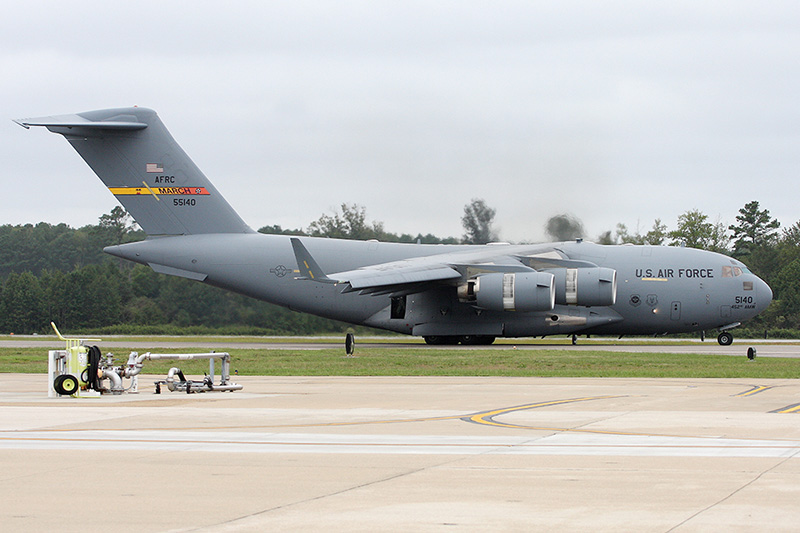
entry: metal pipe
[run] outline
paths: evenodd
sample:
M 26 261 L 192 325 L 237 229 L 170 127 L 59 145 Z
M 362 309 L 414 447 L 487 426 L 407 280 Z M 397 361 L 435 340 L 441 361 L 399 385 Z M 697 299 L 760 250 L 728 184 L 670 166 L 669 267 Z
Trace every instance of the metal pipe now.
M 112 369 L 104 369 L 101 378 L 104 379 L 108 379 L 111 381 L 111 385 L 110 389 L 112 393 L 120 393 L 125 389 L 122 385 L 122 378 Z
M 143 365 L 139 358 L 138 352 L 131 352 L 130 354 L 124 370 L 124 376 L 128 378 L 132 378 L 136 376 L 142 371 Z
M 242 385 L 228 382 L 230 378 L 229 369 L 230 354 L 226 352 L 219 352 L 184 354 L 160 354 L 131 352 L 123 373 L 125 377 L 132 378 L 141 372 L 145 360 L 179 360 L 210 359 L 210 374 L 203 383 L 188 381 L 177 381 L 175 376 L 182 371 L 176 367 L 170 369 L 165 383 L 170 391 L 181 390 L 197 391 L 201 392 L 205 390 L 212 391 L 227 391 L 242 390 Z M 220 385 L 214 385 L 213 380 L 214 367 L 212 361 L 219 357 L 222 361 L 222 373 Z
M 131 352 L 124 371 L 124 377 L 130 378 L 139 374 L 142 370 L 144 360 L 181 360 L 204 359 L 222 358 L 224 360 L 231 356 L 226 352 L 216 352 L 192 354 L 158 354 L 148 353 L 139 354 L 136 352 Z
M 175 375 L 181 371 L 179 368 L 173 367 L 168 371 L 167 379 L 166 377 L 166 381 L 168 384 L 174 382 Z
M 228 385 L 213 385 L 211 391 L 232 391 L 241 390 L 244 386 L 240 384 L 230 384 Z
M 145 360 L 184 360 L 201 359 L 222 358 L 230 356 L 225 352 L 211 352 L 209 353 L 185 354 L 159 354 L 147 353 L 139 355 L 136 360 L 136 364 L 140 364 Z

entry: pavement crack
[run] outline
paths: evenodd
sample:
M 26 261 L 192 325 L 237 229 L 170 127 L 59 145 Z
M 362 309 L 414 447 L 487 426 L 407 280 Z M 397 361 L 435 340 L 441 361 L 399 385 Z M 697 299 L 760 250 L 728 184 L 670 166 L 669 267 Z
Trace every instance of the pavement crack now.
M 761 478 L 797 456 L 800 451 L 796 451 L 778 462 L 768 469 L 761 472 L 752 479 L 731 492 L 726 496 L 715 502 L 696 512 L 671 528 L 664 533 L 670 533 L 685 525 L 699 516 L 712 509 L 722 504 L 761 479 Z
M 215 524 L 183 530 L 187 532 L 194 531 L 206 531 L 210 528 L 221 528 L 234 530 L 240 527 L 248 527 L 247 523 L 240 523 L 254 517 L 263 516 L 269 513 L 343 494 L 353 491 L 387 482 L 418 473 L 433 468 L 437 468 L 461 461 L 462 457 L 457 457 L 452 459 L 438 463 L 434 465 L 428 465 L 389 476 L 352 486 L 328 493 L 275 506 Z

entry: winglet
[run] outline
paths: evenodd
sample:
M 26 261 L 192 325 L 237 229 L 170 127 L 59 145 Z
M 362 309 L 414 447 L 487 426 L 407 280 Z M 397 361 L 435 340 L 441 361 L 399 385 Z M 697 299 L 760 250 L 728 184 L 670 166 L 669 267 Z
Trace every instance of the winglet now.
M 296 258 L 299 270 L 302 275 L 295 279 L 306 279 L 326 283 L 336 283 L 335 280 L 328 278 L 299 239 L 292 237 L 291 242 Z

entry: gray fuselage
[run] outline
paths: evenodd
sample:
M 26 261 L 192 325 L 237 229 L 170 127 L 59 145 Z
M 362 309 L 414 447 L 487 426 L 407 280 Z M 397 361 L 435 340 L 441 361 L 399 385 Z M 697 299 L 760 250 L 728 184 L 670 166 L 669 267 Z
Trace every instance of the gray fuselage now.
M 418 257 L 446 256 L 450 262 L 460 255 L 531 255 L 554 248 L 570 259 L 590 262 L 617 271 L 618 280 L 615 304 L 607 306 L 556 305 L 550 310 L 531 312 L 485 310 L 459 300 L 455 285 L 440 284 L 407 295 L 402 318 L 391 318 L 391 296 L 342 292 L 342 286 L 297 278 L 297 263 L 288 236 L 251 234 L 215 234 L 156 238 L 105 249 L 110 254 L 153 266 L 157 271 L 194 279 L 296 310 L 355 324 L 361 324 L 403 333 L 421 335 L 457 335 L 532 336 L 572 333 L 649 334 L 685 332 L 720 328 L 748 320 L 767 308 L 773 295 L 769 287 L 741 263 L 724 255 L 690 248 L 622 245 L 604 246 L 586 242 L 569 242 L 541 245 L 446 246 L 355 241 L 304 237 L 303 242 L 325 272 L 338 272 Z

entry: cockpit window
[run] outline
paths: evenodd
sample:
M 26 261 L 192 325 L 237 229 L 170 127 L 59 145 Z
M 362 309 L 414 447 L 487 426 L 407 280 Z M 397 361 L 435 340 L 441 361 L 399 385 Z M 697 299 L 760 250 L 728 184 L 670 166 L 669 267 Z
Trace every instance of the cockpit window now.
M 722 266 L 722 278 L 731 277 L 737 277 L 743 275 L 743 268 L 736 266 L 730 267 L 732 266 Z

